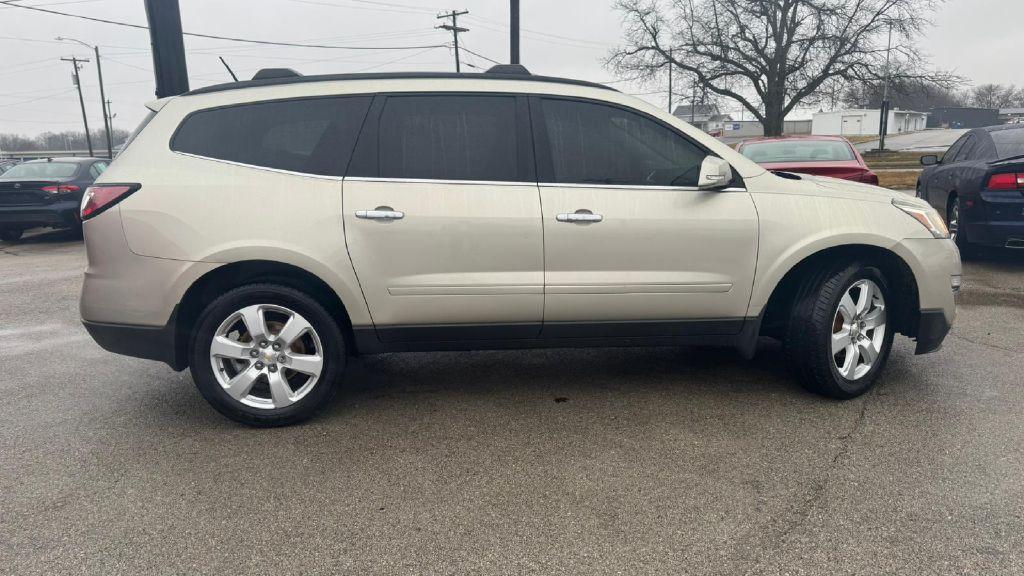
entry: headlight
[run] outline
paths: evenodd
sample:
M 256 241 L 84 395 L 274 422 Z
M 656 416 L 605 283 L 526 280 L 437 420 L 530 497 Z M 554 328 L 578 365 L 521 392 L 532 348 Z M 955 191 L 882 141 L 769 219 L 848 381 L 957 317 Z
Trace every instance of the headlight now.
M 946 239 L 950 237 L 948 229 L 942 219 L 936 211 L 929 207 L 922 207 L 918 204 L 913 202 L 897 199 L 893 199 L 892 204 L 922 224 L 935 238 Z

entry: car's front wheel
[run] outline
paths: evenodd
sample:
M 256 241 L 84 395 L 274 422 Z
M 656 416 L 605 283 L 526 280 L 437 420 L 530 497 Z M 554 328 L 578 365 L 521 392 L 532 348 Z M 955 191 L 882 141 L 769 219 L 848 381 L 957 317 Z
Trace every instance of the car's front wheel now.
M 949 231 L 950 237 L 956 244 L 962 255 L 969 255 L 971 251 L 971 247 L 964 232 L 962 219 L 961 202 L 959 196 L 953 196 L 949 202 L 947 210 L 947 227 Z
M 193 335 L 190 356 L 191 372 L 199 390 L 212 406 L 229 418 L 252 426 L 277 426 L 295 423 L 307 419 L 326 404 L 332 396 L 345 364 L 345 347 L 342 333 L 337 323 L 318 302 L 298 290 L 273 284 L 257 284 L 234 289 L 215 300 L 200 315 Z
M 892 300 L 886 278 L 879 269 L 868 264 L 854 263 L 827 271 L 805 281 L 797 297 L 787 329 L 786 350 L 790 362 L 804 387 L 819 394 L 844 399 L 861 395 L 873 386 L 889 355 L 893 339 L 893 330 L 888 320 L 892 315 L 889 305 Z

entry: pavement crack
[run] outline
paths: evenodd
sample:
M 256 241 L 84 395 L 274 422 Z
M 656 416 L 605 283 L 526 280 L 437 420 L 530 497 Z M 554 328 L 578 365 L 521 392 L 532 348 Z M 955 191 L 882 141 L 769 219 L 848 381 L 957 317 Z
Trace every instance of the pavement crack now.
M 1016 353 L 1019 351 L 1010 348 L 999 346 L 995 344 L 984 342 L 959 335 L 960 334 L 950 333 L 950 336 L 963 341 L 989 348 L 1011 353 Z
M 849 455 L 854 438 L 862 429 L 866 420 L 871 402 L 877 394 L 880 386 L 876 387 L 864 395 L 859 412 L 846 432 L 835 438 L 841 442 L 839 447 L 821 476 L 819 481 L 810 486 L 810 492 L 796 507 L 790 519 L 783 521 L 777 537 L 771 538 L 774 542 L 761 548 L 767 551 L 743 574 L 748 575 L 764 573 L 766 565 L 772 561 L 785 547 L 791 535 L 807 523 L 812 514 L 822 501 L 835 472 L 840 469 Z

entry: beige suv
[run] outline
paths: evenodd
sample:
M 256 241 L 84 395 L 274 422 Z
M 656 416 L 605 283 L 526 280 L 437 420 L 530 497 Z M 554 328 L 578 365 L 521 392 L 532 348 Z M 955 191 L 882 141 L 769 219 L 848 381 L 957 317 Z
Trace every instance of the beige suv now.
M 82 212 L 89 261 L 81 299 L 82 320 L 94 339 L 109 351 L 163 361 L 178 371 L 189 367 L 202 394 L 220 413 L 250 425 L 280 425 L 306 418 L 329 401 L 350 355 L 403 351 L 585 346 L 724 345 L 752 357 L 760 336 L 781 338 L 798 379 L 810 390 L 841 399 L 857 396 L 872 386 L 884 366 L 896 332 L 917 339 L 917 354 L 937 350 L 954 320 L 961 266 L 941 218 L 923 201 L 885 189 L 825 178 L 767 172 L 732 149 L 663 111 L 601 85 L 532 75 L 516 66 L 481 74 L 371 74 L 304 77 L 288 71 L 267 71 L 248 81 L 210 87 L 151 103 L 148 121 L 83 199 Z

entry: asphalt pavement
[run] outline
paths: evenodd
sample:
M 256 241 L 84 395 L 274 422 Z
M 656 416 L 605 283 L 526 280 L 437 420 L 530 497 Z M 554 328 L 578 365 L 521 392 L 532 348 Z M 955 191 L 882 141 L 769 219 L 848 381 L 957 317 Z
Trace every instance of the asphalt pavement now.
M 729 350 L 673 348 L 394 354 L 352 360 L 343 391 L 318 418 L 304 425 L 272 430 L 244 429 L 209 409 L 186 373 L 176 373 L 161 364 L 107 354 L 92 342 L 78 323 L 77 300 L 84 260 L 84 248 L 66 234 L 49 232 L 0 248 L 0 574 L 1023 574 L 1024 558 L 1024 254 L 994 253 L 967 264 L 958 322 L 940 353 L 913 357 L 911 342 L 900 337 L 880 386 L 862 398 L 841 403 L 805 393 L 789 376 L 777 345 L 763 344 L 755 361 L 745 361 Z
M 966 129 L 934 129 L 925 131 L 886 136 L 886 149 L 896 151 L 921 152 L 943 152 L 947 149 L 961 136 L 969 130 Z M 857 150 L 861 152 L 877 149 L 880 141 L 876 140 L 856 144 Z

